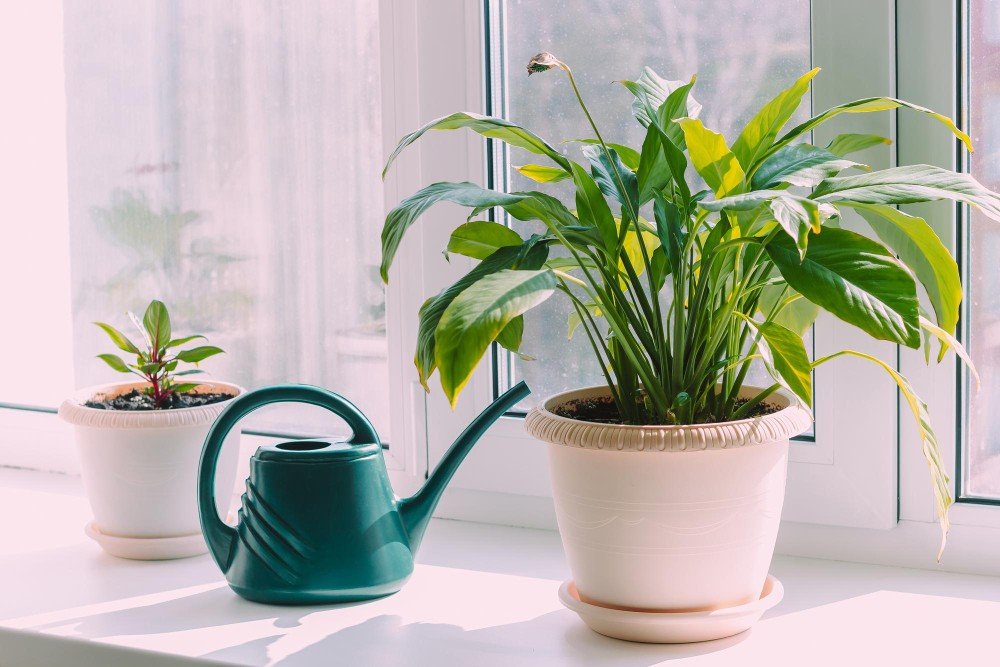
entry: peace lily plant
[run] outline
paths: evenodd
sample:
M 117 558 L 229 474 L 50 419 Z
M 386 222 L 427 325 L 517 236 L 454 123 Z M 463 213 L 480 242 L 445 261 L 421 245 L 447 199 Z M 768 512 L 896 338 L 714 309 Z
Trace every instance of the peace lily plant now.
M 678 426 L 730 422 L 758 415 L 782 390 L 810 406 L 813 368 L 847 354 L 881 366 L 898 386 L 917 423 L 944 532 L 952 498 L 927 409 L 908 381 L 886 362 L 860 351 L 845 350 L 811 361 L 802 338 L 822 309 L 878 339 L 925 351 L 939 361 L 949 348 L 972 365 L 955 336 L 962 293 L 958 266 L 927 221 L 899 210 L 894 205 L 943 200 L 967 203 L 1000 221 L 1000 198 L 969 176 L 926 164 L 875 170 L 848 157 L 866 148 L 891 142 L 880 135 L 841 134 L 824 147 L 809 143 L 811 130 L 839 115 L 905 109 L 928 115 L 953 133 L 971 151 L 971 139 L 948 118 L 918 105 L 885 96 L 840 104 L 785 130 L 820 69 L 811 70 L 763 106 L 732 143 L 698 119 L 702 107 L 691 94 L 695 81 L 669 81 L 646 67 L 637 80 L 620 82 L 634 96 L 630 111 L 646 132 L 640 150 L 606 141 L 589 113 L 568 65 L 544 52 L 528 63 L 528 74 L 558 69 L 566 76 L 594 136 L 579 141 L 582 160 L 574 160 L 533 133 L 506 120 L 462 112 L 436 119 L 402 139 L 385 166 L 427 131 L 466 128 L 548 159 L 548 163 L 518 166 L 519 173 L 539 183 L 573 181 L 575 199 L 565 203 L 540 191 L 498 192 L 467 182 L 429 184 L 388 213 L 382 234 L 384 280 L 406 230 L 433 204 L 446 200 L 472 209 L 468 219 L 453 232 L 446 251 L 479 260 L 478 266 L 421 307 L 415 363 L 424 387 L 435 370 L 452 405 L 492 341 L 517 353 L 523 337 L 523 314 L 556 294 L 573 304 L 572 322 L 588 339 L 623 425 Z M 506 226 L 477 217 L 498 206 L 519 221 L 540 221 L 546 231 L 524 237 Z M 746 396 L 744 382 L 754 360 L 761 360 L 774 383 Z M 868 224 L 866 235 L 840 227 L 841 217 L 853 210 Z M 921 310 L 918 286 L 925 293 L 930 312 Z

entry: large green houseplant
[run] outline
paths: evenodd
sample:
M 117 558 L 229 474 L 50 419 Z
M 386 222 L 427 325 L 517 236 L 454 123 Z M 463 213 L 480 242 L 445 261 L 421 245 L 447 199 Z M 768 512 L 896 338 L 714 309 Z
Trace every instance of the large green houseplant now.
M 523 333 L 522 314 L 557 293 L 572 303 L 577 326 L 587 336 L 622 424 L 670 426 L 728 422 L 758 415 L 780 390 L 810 405 L 812 368 L 847 354 L 879 364 L 898 385 L 919 426 L 943 529 L 952 499 L 926 406 L 903 376 L 883 360 L 850 349 L 810 361 L 802 337 L 822 309 L 878 339 L 925 351 L 940 360 L 949 347 L 969 359 L 955 337 L 962 291 L 957 263 L 927 222 L 893 206 L 944 199 L 968 203 L 1000 221 L 1000 198 L 967 175 L 924 164 L 876 170 L 848 158 L 850 154 L 890 140 L 875 135 L 841 134 L 825 147 L 808 143 L 811 130 L 835 116 L 906 108 L 938 120 L 971 150 L 971 139 L 943 114 L 886 96 L 837 105 L 785 131 L 819 69 L 811 70 L 761 108 L 732 143 L 697 119 L 701 107 L 690 94 L 696 80 L 668 82 L 647 67 L 637 80 L 621 82 L 634 97 L 630 110 L 646 132 L 640 150 L 605 141 L 587 109 L 569 67 L 547 52 L 530 61 L 528 74 L 555 69 L 565 73 L 594 136 L 581 141 L 582 161 L 574 160 L 531 132 L 503 119 L 461 112 L 433 121 L 402 139 L 387 162 L 429 130 L 468 129 L 547 158 L 547 164 L 517 167 L 521 174 L 538 182 L 573 181 L 575 200 L 564 203 L 542 192 L 496 192 L 471 183 L 435 182 L 406 199 L 388 214 L 382 234 L 384 279 L 406 230 L 435 202 L 450 201 L 471 208 L 468 220 L 453 232 L 447 250 L 481 260 L 473 270 L 421 307 L 415 363 L 424 384 L 436 369 L 445 393 L 453 403 L 492 341 L 517 352 Z M 476 217 L 497 206 L 518 220 L 542 222 L 546 231 L 525 238 L 506 226 Z M 747 396 L 744 381 L 753 361 L 762 360 L 774 383 Z M 858 212 L 873 232 L 865 235 L 842 228 L 838 220 L 848 211 Z M 931 312 L 922 312 L 918 289 L 925 291 Z

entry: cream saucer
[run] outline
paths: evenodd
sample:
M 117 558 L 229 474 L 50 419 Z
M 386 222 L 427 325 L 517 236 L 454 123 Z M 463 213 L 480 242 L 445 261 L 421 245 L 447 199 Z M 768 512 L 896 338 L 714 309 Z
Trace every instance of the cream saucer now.
M 116 557 L 138 560 L 162 560 L 183 558 L 200 555 L 207 552 L 207 545 L 201 533 L 163 538 L 140 538 L 115 536 L 103 532 L 92 520 L 85 527 L 85 534 L 98 543 L 105 552 Z
M 783 596 L 783 585 L 772 575 L 768 575 L 759 599 L 746 604 L 709 611 L 681 612 L 650 612 L 604 607 L 581 601 L 573 581 L 565 581 L 559 589 L 559 598 L 563 605 L 580 616 L 591 629 L 606 636 L 630 641 L 652 643 L 684 643 L 708 641 L 728 637 L 749 629 L 761 616 L 764 612 L 779 603 Z

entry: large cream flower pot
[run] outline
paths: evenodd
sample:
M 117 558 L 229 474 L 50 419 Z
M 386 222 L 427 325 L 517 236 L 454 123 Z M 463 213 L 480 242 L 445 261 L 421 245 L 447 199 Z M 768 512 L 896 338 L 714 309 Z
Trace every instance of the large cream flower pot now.
M 581 601 L 606 607 L 678 612 L 727 608 L 759 599 L 774 549 L 784 494 L 789 439 L 807 429 L 812 419 L 808 411 L 780 395 L 772 399 L 782 409 L 766 416 L 721 424 L 686 426 L 627 426 L 595 424 L 558 416 L 552 410 L 571 400 L 609 394 L 605 386 L 558 394 L 530 412 L 525 422 L 528 433 L 548 443 L 554 501 L 560 533 L 574 581 Z M 755 388 L 745 388 L 746 396 L 758 392 Z
M 112 397 L 146 385 L 138 382 L 110 384 L 83 389 L 59 407 L 59 417 L 73 425 L 84 485 L 94 516 L 94 524 L 87 529 L 110 554 L 139 558 L 173 557 L 205 552 L 197 505 L 197 475 L 201 450 L 210 426 L 230 401 L 189 408 L 152 411 L 119 411 L 88 408 L 84 402 L 98 395 Z M 226 443 L 218 469 L 215 497 L 227 505 L 234 486 L 239 445 L 239 432 L 235 430 Z M 244 392 L 239 386 L 220 382 L 204 382 L 197 391 L 238 395 Z M 172 537 L 187 541 L 180 545 Z

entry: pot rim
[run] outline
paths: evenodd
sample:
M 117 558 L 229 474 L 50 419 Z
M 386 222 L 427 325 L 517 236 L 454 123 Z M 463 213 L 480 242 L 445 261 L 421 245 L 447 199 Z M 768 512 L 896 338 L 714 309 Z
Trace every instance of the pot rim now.
M 133 411 L 107 410 L 87 407 L 84 402 L 99 395 L 115 395 L 146 386 L 148 383 L 141 381 L 108 383 L 83 388 L 77 391 L 69 398 L 63 401 L 58 410 L 58 417 L 75 426 L 112 429 L 142 429 L 210 425 L 235 397 L 247 392 L 238 384 L 209 379 L 204 379 L 194 393 L 230 393 L 232 398 L 207 405 L 166 410 Z
M 710 449 L 727 449 L 783 441 L 800 434 L 808 428 L 813 419 L 811 412 L 781 389 L 770 397 L 782 407 L 776 413 L 727 422 L 689 425 L 628 425 L 595 423 L 560 416 L 551 411 L 558 405 L 577 398 L 611 395 L 607 385 L 596 385 L 555 394 L 530 410 L 525 419 L 525 428 L 530 435 L 551 444 L 590 449 L 644 452 L 689 452 Z M 740 396 L 753 396 L 762 389 L 744 384 L 740 391 Z

